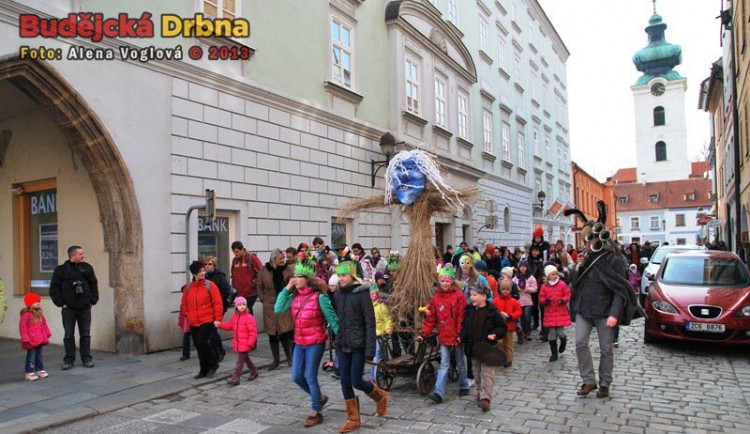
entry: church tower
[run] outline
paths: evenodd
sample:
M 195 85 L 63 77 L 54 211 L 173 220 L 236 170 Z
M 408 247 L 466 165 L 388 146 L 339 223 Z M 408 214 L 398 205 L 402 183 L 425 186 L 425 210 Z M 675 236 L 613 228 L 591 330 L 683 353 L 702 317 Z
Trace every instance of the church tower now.
M 687 81 L 673 68 L 682 63 L 682 50 L 680 46 L 668 43 L 665 38 L 665 30 L 667 26 L 656 12 L 655 0 L 654 11 L 645 30 L 648 35 L 648 45 L 634 54 L 633 61 L 637 70 L 644 73 L 631 88 L 634 96 L 636 137 L 637 171 L 638 183 L 688 179 L 690 172 L 690 164 L 688 159 L 685 108 Z

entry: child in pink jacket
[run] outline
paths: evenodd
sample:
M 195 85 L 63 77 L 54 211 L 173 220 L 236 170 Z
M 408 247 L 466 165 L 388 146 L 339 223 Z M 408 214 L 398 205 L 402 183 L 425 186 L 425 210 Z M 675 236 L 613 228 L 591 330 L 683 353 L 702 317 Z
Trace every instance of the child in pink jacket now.
M 559 353 L 564 352 L 567 342 L 567 337 L 565 333 L 565 326 L 571 325 L 570 314 L 568 308 L 568 304 L 571 294 L 569 287 L 559 278 L 558 271 L 555 265 L 548 265 L 543 269 L 547 280 L 542 286 L 539 295 L 539 302 L 544 310 L 543 326 L 548 329 L 548 340 L 551 352 L 550 362 L 558 360 L 558 345 L 557 340 L 560 339 Z
M 237 354 L 237 360 L 234 375 L 227 381 L 231 386 L 235 386 L 239 384 L 239 380 L 244 366 L 246 363 L 250 371 L 248 381 L 252 381 L 258 377 L 258 370 L 248 354 L 255 345 L 257 340 L 257 327 L 255 319 L 248 311 L 246 298 L 239 296 L 235 300 L 235 313 L 228 322 L 215 321 L 215 326 L 223 330 L 232 330 L 234 335 L 233 338 L 233 349 Z
M 22 348 L 27 350 L 27 354 L 25 364 L 26 380 L 31 381 L 35 381 L 40 378 L 44 378 L 48 377 L 48 373 L 44 370 L 43 357 L 43 347 L 48 343 L 51 336 L 51 332 L 48 326 L 40 304 L 41 300 L 40 296 L 33 293 L 29 293 L 24 298 L 25 307 L 20 314 L 19 329 L 21 338 Z

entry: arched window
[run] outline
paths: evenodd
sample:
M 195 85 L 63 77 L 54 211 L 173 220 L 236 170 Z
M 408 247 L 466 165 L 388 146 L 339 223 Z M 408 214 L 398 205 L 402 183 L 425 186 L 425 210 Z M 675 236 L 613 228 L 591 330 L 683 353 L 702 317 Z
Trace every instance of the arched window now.
M 665 125 L 665 111 L 664 107 L 660 106 L 658 106 L 654 108 L 653 112 L 654 126 L 661 126 Z
M 667 157 L 666 146 L 665 142 L 661 141 L 660 141 L 656 143 L 655 148 L 655 152 L 656 160 L 657 162 L 662 161 L 666 161 Z

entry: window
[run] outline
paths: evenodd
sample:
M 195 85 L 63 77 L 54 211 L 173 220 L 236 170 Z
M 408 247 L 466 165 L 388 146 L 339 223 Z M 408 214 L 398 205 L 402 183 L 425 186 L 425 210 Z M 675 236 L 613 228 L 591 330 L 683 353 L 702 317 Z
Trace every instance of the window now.
M 658 199 L 659 195 L 657 194 L 651 194 L 653 195 L 649 195 L 649 202 L 654 203 L 658 202 Z
M 352 28 L 334 17 L 332 17 L 331 26 L 332 56 L 332 81 L 347 88 L 352 88 L 352 32 Z
M 510 209 L 507 205 L 504 209 L 503 216 L 504 229 L 506 233 L 511 231 L 510 230 L 511 218 Z
M 660 106 L 657 106 L 653 111 L 654 126 L 661 126 L 665 125 L 665 111 L 664 107 Z
M 447 124 L 446 119 L 447 118 L 446 111 L 446 84 L 444 80 L 436 76 L 435 81 L 435 124 L 444 128 L 445 128 Z
M 660 141 L 656 143 L 655 148 L 656 160 L 657 162 L 662 161 L 666 161 L 667 157 L 666 148 L 666 144 L 662 141 Z
M 459 92 L 458 97 L 458 125 L 459 129 L 458 134 L 460 138 L 469 139 L 468 130 L 468 95 L 462 92 Z
M 479 23 L 479 40 L 480 50 L 481 50 L 488 54 L 489 49 L 488 46 L 488 24 L 484 18 L 480 18 Z
M 525 162 L 525 134 L 521 132 L 518 132 L 517 135 L 518 158 L 518 166 L 522 168 L 526 167 Z
M 619 217 L 617 217 L 616 220 L 616 227 L 621 227 L 621 221 Z
M 651 216 L 650 219 L 650 229 L 653 230 L 658 230 L 659 228 L 659 217 L 657 216 Z
M 502 37 L 498 37 L 498 51 L 499 67 L 507 71 L 507 51 L 505 39 Z
M 459 27 L 458 14 L 458 9 L 457 5 L 459 0 L 448 0 L 448 5 L 447 10 L 448 20 L 456 26 Z
M 551 137 L 547 136 L 545 138 L 545 153 L 544 158 L 548 159 L 550 155 L 550 138 Z
M 628 196 L 618 197 L 619 204 L 627 204 L 628 202 Z
M 693 192 L 688 192 L 684 194 L 684 201 L 694 201 L 695 199 L 695 193 Z
M 406 66 L 405 72 L 406 82 L 406 93 L 407 111 L 416 114 L 420 114 L 419 99 L 419 89 L 420 85 L 419 72 L 419 64 L 415 61 L 409 58 L 406 58 L 405 66 Z
M 16 197 L 18 213 L 18 229 L 17 250 L 20 257 L 19 263 L 20 288 L 22 294 L 32 292 L 42 295 L 47 295 L 53 271 L 58 266 L 58 230 L 56 184 L 56 180 L 52 179 L 17 185 L 13 188 L 22 193 Z
M 484 151 L 489 153 L 493 153 L 493 145 L 492 114 L 489 110 L 484 110 L 483 115 L 483 135 Z
M 676 214 L 675 216 L 676 220 L 675 221 L 675 226 L 680 227 L 684 227 L 685 225 L 685 214 Z
M 507 122 L 503 122 L 502 127 L 502 158 L 506 161 L 510 161 L 510 126 Z
M 333 218 L 331 225 L 331 246 L 338 246 L 346 244 L 351 246 L 350 236 L 351 238 L 351 220 L 341 219 L 337 218 Z
M 533 133 L 534 154 L 536 156 L 541 156 L 541 144 L 539 134 L 539 130 L 535 129 Z
M 202 3 L 202 11 L 204 15 L 213 18 L 219 18 L 232 19 L 239 15 L 239 4 L 241 3 L 234 0 L 204 0 Z
M 515 21 L 517 17 L 516 12 L 516 5 L 515 3 L 511 3 L 511 19 Z
M 640 230 L 639 225 L 639 217 L 631 217 L 630 219 L 630 223 L 631 231 L 638 231 Z
M 684 238 L 678 238 L 677 241 L 677 245 L 685 245 L 686 243 L 686 239 Z

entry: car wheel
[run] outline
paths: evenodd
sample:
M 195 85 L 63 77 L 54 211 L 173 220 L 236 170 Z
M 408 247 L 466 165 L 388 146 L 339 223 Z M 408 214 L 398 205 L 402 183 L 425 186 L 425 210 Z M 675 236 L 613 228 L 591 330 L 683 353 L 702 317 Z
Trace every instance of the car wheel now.
M 643 342 L 646 344 L 651 344 L 656 343 L 657 339 L 648 331 L 647 321 L 644 321 L 644 325 Z

